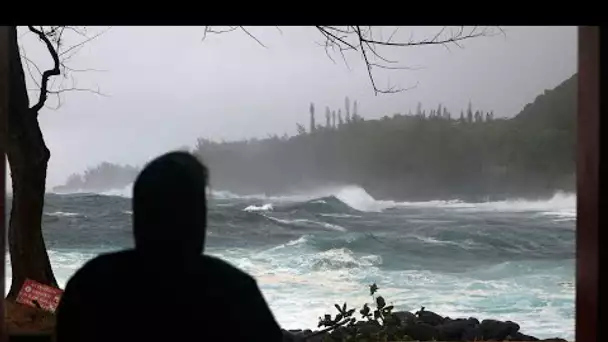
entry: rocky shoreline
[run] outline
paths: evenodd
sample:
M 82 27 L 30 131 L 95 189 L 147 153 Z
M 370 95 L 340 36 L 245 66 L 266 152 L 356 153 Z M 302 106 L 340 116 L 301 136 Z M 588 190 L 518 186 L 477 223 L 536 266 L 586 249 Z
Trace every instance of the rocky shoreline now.
M 348 325 L 337 324 L 331 327 L 314 331 L 310 330 L 283 330 L 284 342 L 306 342 L 375 341 L 462 341 L 520 341 L 569 342 L 561 338 L 540 339 L 520 332 L 520 326 L 516 322 L 487 319 L 480 321 L 476 317 L 453 319 L 422 309 L 414 313 L 403 311 L 394 312 L 381 324 L 377 320 L 359 321 Z

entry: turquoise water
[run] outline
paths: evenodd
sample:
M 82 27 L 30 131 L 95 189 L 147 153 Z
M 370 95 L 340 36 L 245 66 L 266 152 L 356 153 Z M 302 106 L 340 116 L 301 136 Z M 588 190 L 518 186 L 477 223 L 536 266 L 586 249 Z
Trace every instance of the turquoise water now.
M 222 257 L 255 276 L 279 323 L 285 328 L 315 328 L 319 316 L 332 312 L 333 303 L 347 301 L 349 305 L 358 306 L 370 301 L 366 285 L 377 283 L 383 296 L 398 309 L 416 310 L 422 307 L 452 317 L 468 317 L 509 319 L 520 323 L 522 332 L 542 338 L 559 336 L 574 339 L 575 195 L 559 194 L 544 201 L 511 200 L 502 202 L 472 203 L 438 201 L 403 203 L 374 200 L 360 187 L 350 186 L 285 197 L 240 196 L 224 192 L 214 192 L 211 197 L 207 253 Z M 62 287 L 77 267 L 98 253 L 132 246 L 129 189 L 123 193 L 47 195 L 44 220 L 44 231 L 54 270 Z

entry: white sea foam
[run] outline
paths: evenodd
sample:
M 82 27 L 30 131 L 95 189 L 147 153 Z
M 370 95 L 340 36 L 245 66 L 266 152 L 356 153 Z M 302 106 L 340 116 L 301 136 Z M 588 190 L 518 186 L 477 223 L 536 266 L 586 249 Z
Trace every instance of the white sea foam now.
M 100 193 L 101 195 L 112 196 L 117 196 L 127 198 L 131 198 L 132 196 L 132 192 L 133 184 L 130 184 L 121 189 L 114 189 Z
M 531 265 L 524 267 L 518 263 L 501 264 L 485 271 L 494 274 L 489 279 L 487 274 L 478 278 L 476 270 L 462 274 L 448 274 L 429 271 L 407 270 L 379 270 L 383 260 L 378 256 L 356 254 L 346 248 L 334 249 L 320 252 L 310 249 L 283 248 L 264 251 L 253 255 L 246 250 L 236 251 L 215 250 L 211 253 L 227 259 L 255 276 L 279 323 L 285 328 L 314 328 L 318 317 L 330 310 L 336 302 L 359 306 L 372 300 L 368 295 L 367 285 L 375 281 L 380 287 L 380 294 L 399 310 L 417 310 L 422 306 L 453 318 L 474 316 L 481 319 L 490 318 L 517 321 L 521 326 L 523 332 L 543 338 L 559 336 L 572 340 L 574 331 L 573 317 L 574 313 L 574 287 L 561 285 L 573 276 L 564 269 L 545 269 L 546 265 Z M 301 239 L 291 242 L 301 247 Z
M 272 211 L 273 209 L 273 205 L 272 203 L 268 203 L 261 206 L 259 206 L 251 205 L 243 209 L 243 211 L 250 212 L 261 212 Z
M 341 226 L 334 224 L 306 219 L 281 219 L 270 216 L 264 216 L 272 221 L 282 224 L 287 225 L 297 225 L 301 224 L 310 225 L 310 224 L 320 226 L 325 228 L 329 230 L 333 230 L 342 232 L 346 232 L 348 230 Z
M 319 215 L 326 217 L 341 218 L 360 218 L 363 216 L 357 215 L 348 214 L 342 213 L 320 213 Z
M 81 216 L 81 214 L 69 212 L 55 211 L 57 212 L 43 213 L 47 216 L 58 217 L 72 217 Z
M 558 192 L 548 199 L 544 200 L 534 200 L 516 199 L 500 201 L 477 203 L 469 203 L 458 200 L 444 201 L 439 200 L 420 202 L 400 202 L 377 200 L 367 193 L 363 188 L 356 186 L 348 186 L 341 189 L 334 194 L 338 199 L 352 208 L 360 211 L 371 212 L 376 212 L 395 207 L 408 207 L 435 208 L 471 212 L 534 212 L 548 216 L 553 216 L 564 219 L 568 218 L 572 219 L 576 219 L 576 194 Z
M 423 236 L 410 234 L 404 237 L 410 237 L 420 241 L 427 244 L 434 245 L 453 245 L 459 247 L 463 249 L 471 249 L 479 245 L 479 244 L 473 241 L 474 240 L 467 239 L 463 241 L 451 241 L 441 240 L 431 237 L 427 236 Z
M 407 202 L 400 202 L 395 205 L 406 207 L 441 208 L 465 211 L 476 211 L 481 212 L 485 211 L 498 212 L 536 212 L 543 213 L 550 216 L 576 217 L 576 194 L 557 192 L 551 198 L 544 200 L 536 200 L 514 199 L 502 201 L 475 203 L 469 203 L 457 200 L 447 201 Z
M 338 199 L 352 208 L 360 211 L 369 212 L 379 212 L 385 209 L 396 206 L 394 201 L 380 201 L 375 199 L 362 188 L 357 186 L 348 186 L 341 189 L 335 195 Z

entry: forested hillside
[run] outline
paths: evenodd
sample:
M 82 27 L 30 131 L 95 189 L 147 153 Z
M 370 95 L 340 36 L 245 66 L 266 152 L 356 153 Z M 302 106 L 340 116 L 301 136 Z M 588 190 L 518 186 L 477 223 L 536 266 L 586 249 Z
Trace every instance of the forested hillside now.
M 333 185 L 358 184 L 375 197 L 404 200 L 447 199 L 485 200 L 512 197 L 548 197 L 558 190 L 573 191 L 575 187 L 576 74 L 552 90 L 547 90 L 512 119 L 495 119 L 491 112 L 475 110 L 471 105 L 458 115 L 439 105 L 428 111 L 420 103 L 415 113 L 399 114 L 377 120 L 366 120 L 357 113 L 355 101 L 351 116 L 350 101 L 346 100 L 343 119 L 341 109 L 336 112 L 326 108 L 323 116 L 317 114 L 312 103 L 306 117 L 309 124 L 297 124 L 298 135 L 219 143 L 199 138 L 195 151 L 210 165 L 212 187 L 243 193 L 280 193 Z
M 69 176 L 64 185 L 53 188 L 55 192 L 67 192 L 78 191 L 91 192 L 104 191 L 112 189 L 119 189 L 131 184 L 139 172 L 139 168 L 128 165 L 120 165 L 104 162 L 94 167 L 90 167 L 81 174 L 73 174 Z

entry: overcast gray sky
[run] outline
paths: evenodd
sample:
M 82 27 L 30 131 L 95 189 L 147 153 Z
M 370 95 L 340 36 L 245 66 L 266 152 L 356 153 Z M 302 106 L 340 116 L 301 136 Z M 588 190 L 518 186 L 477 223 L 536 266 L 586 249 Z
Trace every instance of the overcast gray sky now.
M 43 109 L 40 115 L 42 129 L 52 154 L 47 183 L 49 187 L 62 183 L 67 175 L 103 161 L 139 164 L 158 154 L 183 145 L 193 145 L 198 137 L 227 140 L 271 134 L 295 133 L 295 122 L 307 123 L 309 103 L 313 101 L 321 114 L 326 106 L 342 108 L 345 96 L 358 101 L 360 114 L 369 119 L 415 109 L 419 100 L 427 110 L 441 103 L 457 114 L 471 100 L 475 108 L 494 110 L 496 116 L 512 116 L 544 90 L 555 86 L 576 72 L 577 50 L 576 27 L 505 27 L 506 36 L 483 37 L 465 42 L 462 49 L 453 46 L 449 49 L 440 46 L 391 49 L 385 53 L 409 66 L 422 68 L 414 71 L 400 70 L 376 74 L 380 85 L 394 84 L 406 87 L 419 83 L 417 87 L 404 93 L 375 96 L 364 65 L 356 52 L 347 56 L 350 69 L 334 54 L 335 65 L 318 43 L 324 40 L 314 27 L 250 27 L 250 31 L 268 47 L 262 47 L 244 33 L 237 31 L 220 35 L 213 35 L 202 41 L 203 27 L 115 27 L 87 45 L 70 60 L 69 67 L 102 69 L 106 72 L 73 73 L 79 88 L 99 88 L 108 98 L 82 92 L 65 93 L 59 110 Z M 48 54 L 34 37 L 25 33 L 21 41 L 27 55 L 42 67 L 50 65 Z M 438 29 L 426 27 L 403 27 L 399 34 L 406 37 L 421 38 Z M 56 105 L 56 100 L 51 98 L 50 105 Z

